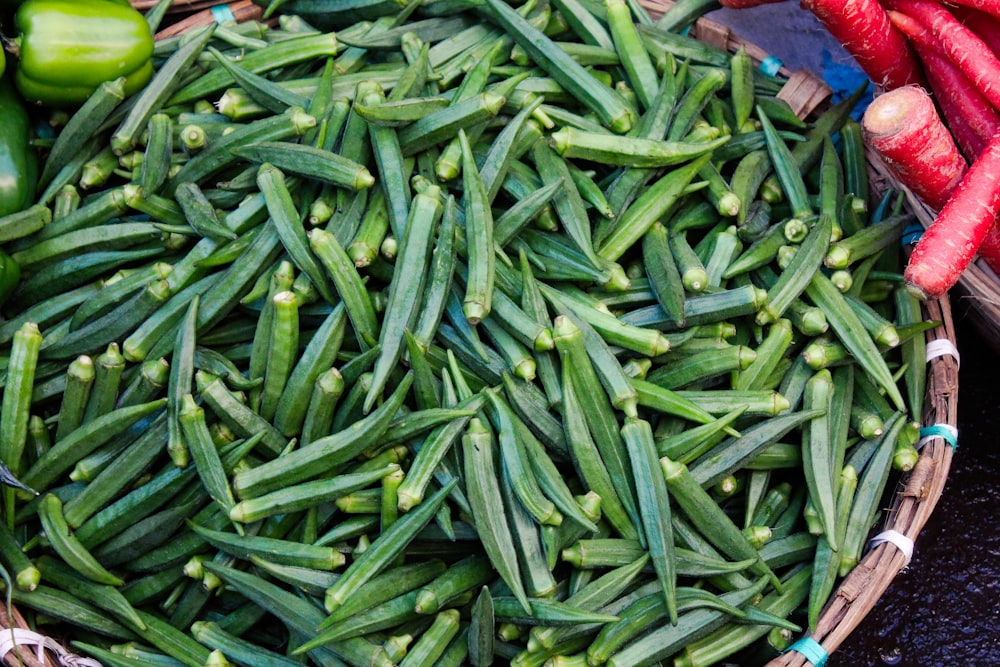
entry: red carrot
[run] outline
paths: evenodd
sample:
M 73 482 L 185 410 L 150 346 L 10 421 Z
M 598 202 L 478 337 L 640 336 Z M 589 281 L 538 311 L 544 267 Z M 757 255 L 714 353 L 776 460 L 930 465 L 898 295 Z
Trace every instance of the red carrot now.
M 992 136 L 1000 132 L 1000 114 L 979 92 L 972 82 L 948 60 L 935 53 L 930 53 L 922 56 L 927 76 L 940 108 L 956 141 L 961 147 L 965 155 L 971 160 L 978 156 Z
M 768 4 L 785 1 L 783 0 L 720 0 L 721 5 L 728 8 L 739 9 L 749 8 L 765 4 Z
M 888 13 L 894 25 L 909 38 L 923 64 L 925 73 L 940 110 L 963 153 L 970 159 L 974 159 L 984 147 L 989 138 L 1000 130 L 1000 113 L 986 100 L 975 86 L 951 61 L 944 52 L 940 43 L 925 26 L 914 18 L 891 9 Z
M 840 42 L 874 83 L 886 89 L 891 89 L 913 83 L 923 84 L 924 80 L 916 57 L 903 35 L 893 27 L 884 8 L 875 0 L 801 0 L 801 6 L 811 11 L 819 20 L 831 35 Z
M 963 5 L 963 6 L 975 9 L 1000 17 L 1000 0 L 950 0 L 950 4 Z
M 1000 275 L 1000 220 L 994 220 L 979 248 L 979 256 L 996 274 Z
M 986 12 L 969 7 L 955 6 L 950 9 L 956 18 L 984 41 L 993 53 L 1000 54 L 1000 18 Z
M 908 39 L 918 55 L 922 55 L 926 50 L 935 51 L 946 57 L 947 53 L 943 46 L 927 26 L 917 19 L 905 12 L 905 0 L 901 3 L 893 0 L 884 0 L 887 10 L 887 14 L 893 26 L 898 30 Z
M 895 3 L 901 10 L 923 23 L 941 43 L 948 55 L 958 68 L 962 70 L 994 107 L 1000 109 L 1000 60 L 979 37 L 955 18 L 944 6 L 929 0 L 901 0 Z
M 923 60 L 932 90 L 937 100 L 941 114 L 963 155 L 970 161 L 974 160 L 984 149 L 990 135 L 983 135 L 972 125 L 974 116 L 963 105 L 963 100 L 953 97 L 947 93 L 948 86 L 954 84 L 944 84 L 938 80 L 938 70 L 945 70 L 950 67 L 950 63 L 935 55 L 929 55 L 927 59 Z M 950 70 L 961 77 L 960 82 L 971 85 L 958 70 Z M 987 107 L 993 112 L 992 105 Z
M 915 86 L 905 86 L 885 93 L 875 98 L 864 113 L 862 127 L 866 143 L 876 151 L 899 181 L 908 187 L 932 208 L 940 209 L 965 172 L 967 166 L 948 130 L 939 116 L 932 100 L 922 88 Z
M 1000 210 L 1000 135 L 996 135 L 970 167 L 935 220 L 917 242 L 904 273 L 904 278 L 910 291 L 923 298 L 939 297 L 953 287 L 978 250 Z

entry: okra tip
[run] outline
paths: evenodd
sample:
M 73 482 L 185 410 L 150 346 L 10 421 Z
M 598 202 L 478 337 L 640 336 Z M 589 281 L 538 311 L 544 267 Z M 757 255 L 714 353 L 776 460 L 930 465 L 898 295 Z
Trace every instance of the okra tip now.
M 650 348 L 650 356 L 656 357 L 665 354 L 671 350 L 671 345 L 669 339 L 663 334 L 657 331 Z
M 427 588 L 424 588 L 416 592 L 416 597 L 414 605 L 414 611 L 419 614 L 423 615 L 436 613 L 440 608 L 440 601 L 434 591 Z
M 635 121 L 635 117 L 633 112 L 626 108 L 623 112 L 612 118 L 608 124 L 609 129 L 618 134 L 624 134 L 630 131 L 633 126 Z
M 611 267 L 607 274 L 607 279 L 602 286 L 609 291 L 627 291 L 631 286 L 631 280 L 624 268 L 616 264 Z
M 397 507 L 399 511 L 406 512 L 410 510 L 421 502 L 423 498 L 422 494 L 416 493 L 411 493 L 405 490 L 400 490 L 397 494 Z
M 28 592 L 34 591 L 41 582 L 41 574 L 37 567 L 33 565 L 20 570 L 17 574 L 15 580 L 16 587 L 20 590 Z
M 569 127 L 563 127 L 558 130 L 550 134 L 549 141 L 550 146 L 560 155 L 564 154 L 571 142 L 571 131 Z
M 462 309 L 468 323 L 475 326 L 480 323 L 484 318 L 488 316 L 489 312 L 484 303 L 477 301 L 467 301 L 463 303 Z
M 133 137 L 129 136 L 123 137 L 116 133 L 110 138 L 110 145 L 114 154 L 118 156 L 121 156 L 134 148 L 135 145 Z
M 561 559 L 575 567 L 580 567 L 583 562 L 583 556 L 580 544 L 576 543 L 563 549 L 561 553 Z
M 213 649 L 209 654 L 205 662 L 205 667 L 228 667 L 233 664 L 227 659 L 222 651 L 218 649 Z
M 659 460 L 664 477 L 668 481 L 677 477 L 683 473 L 686 467 L 683 463 L 674 460 L 666 456 L 662 456 Z
M 777 415 L 782 412 L 789 410 L 791 408 L 791 404 L 787 397 L 780 393 L 774 391 L 773 398 L 773 414 Z
M 736 217 L 739 213 L 742 207 L 742 203 L 739 196 L 731 192 L 726 192 L 719 197 L 717 209 L 721 215 L 732 217 Z
M 317 119 L 300 107 L 290 107 L 288 111 L 291 115 L 296 134 L 300 135 L 313 128 L 317 125 Z
M 362 166 L 356 173 L 353 188 L 356 190 L 361 190 L 369 188 L 375 184 L 376 180 L 367 168 Z
M 536 351 L 544 352 L 554 349 L 555 345 L 551 330 L 547 328 L 544 328 L 538 333 L 533 340 L 533 346 Z
M 235 504 L 229 511 L 229 517 L 231 521 L 243 524 L 249 523 L 249 514 L 246 512 L 244 502 L 240 501 Z
M 893 454 L 892 465 L 893 468 L 902 472 L 908 472 L 915 467 L 919 459 L 919 452 L 911 443 L 904 446 L 897 446 Z
M 135 204 L 140 202 L 143 196 L 141 186 L 136 183 L 127 183 L 121 187 L 121 192 L 127 205 L 131 208 L 135 208 Z
M 531 382 L 535 379 L 537 371 L 537 364 L 531 357 L 518 361 L 514 369 L 514 374 L 518 377 L 527 382 Z
M 848 249 L 835 244 L 830 247 L 824 260 L 824 265 L 829 268 L 834 269 L 844 269 L 849 266 L 851 258 L 851 254 Z
M 780 318 L 780 314 L 775 312 L 770 306 L 769 304 L 765 304 L 757 313 L 755 316 L 755 323 L 760 326 L 765 326 L 774 322 Z

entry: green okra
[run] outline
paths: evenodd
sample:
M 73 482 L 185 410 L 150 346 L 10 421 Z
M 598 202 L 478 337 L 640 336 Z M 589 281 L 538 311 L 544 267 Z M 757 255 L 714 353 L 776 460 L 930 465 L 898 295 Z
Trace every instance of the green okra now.
M 349 429 L 335 433 L 315 441 L 308 447 L 295 450 L 281 457 L 235 475 L 233 481 L 234 490 L 238 497 L 245 498 L 258 496 L 281 487 L 317 476 L 316 465 L 335 466 L 344 464 L 366 448 L 370 443 L 370 439 L 379 437 L 384 433 L 412 383 L 412 375 L 407 375 L 398 385 L 391 396 L 377 409 Z
M 520 568 L 515 553 L 513 539 L 505 514 L 500 488 L 500 479 L 494 462 L 493 445 L 493 436 L 479 419 L 475 418 L 470 421 L 462 440 L 467 491 L 479 537 L 493 566 L 510 588 L 525 610 L 530 609 L 528 598 L 521 582 Z
M 710 497 L 684 464 L 680 464 L 661 457 L 660 463 L 669 490 L 683 512 L 705 532 L 705 537 L 724 553 L 734 559 L 758 559 L 750 568 L 751 571 L 770 580 L 773 585 L 780 590 L 781 583 L 771 569 L 760 559 L 756 548 L 750 543 L 742 532 Z
M 394 555 L 398 554 L 435 513 L 457 482 L 440 488 L 416 508 L 394 523 L 378 537 L 364 553 L 354 560 L 341 577 L 327 591 L 325 597 L 325 607 L 331 613 L 344 603 L 347 597 L 366 581 L 386 567 Z
M 622 437 L 629 451 L 632 473 L 635 484 L 643 535 L 655 571 L 671 622 L 675 623 L 678 617 L 676 594 L 677 580 L 670 506 L 667 488 L 663 478 L 657 472 L 657 454 L 650 425 L 640 418 L 627 419 L 622 429 Z

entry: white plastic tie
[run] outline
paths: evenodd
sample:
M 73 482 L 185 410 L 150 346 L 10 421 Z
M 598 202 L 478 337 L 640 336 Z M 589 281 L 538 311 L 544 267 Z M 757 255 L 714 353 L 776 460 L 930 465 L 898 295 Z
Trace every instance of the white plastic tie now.
M 960 355 L 958 350 L 954 343 L 949 339 L 945 338 L 940 338 L 927 343 L 926 348 L 926 361 L 929 362 L 934 359 L 943 356 L 952 356 L 955 360 L 957 365 L 960 367 Z
M 34 645 L 36 649 L 36 657 L 39 662 L 45 662 L 45 651 L 47 650 L 53 653 L 58 664 L 64 667 L 103 667 L 102 663 L 92 658 L 80 656 L 70 652 L 51 638 L 23 628 L 12 628 L 8 629 L 0 629 L 0 660 L 15 648 Z
M 891 543 L 904 555 L 905 559 L 903 570 L 907 567 L 911 561 L 914 549 L 914 543 L 912 539 L 897 531 L 890 529 L 877 535 L 870 540 L 870 546 L 873 548 L 883 543 Z

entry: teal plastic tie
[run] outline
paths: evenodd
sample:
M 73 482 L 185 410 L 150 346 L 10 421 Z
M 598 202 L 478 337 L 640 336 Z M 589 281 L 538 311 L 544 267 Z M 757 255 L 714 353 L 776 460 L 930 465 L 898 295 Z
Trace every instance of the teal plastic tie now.
M 790 646 L 786 651 L 796 651 L 802 655 L 812 664 L 816 667 L 823 667 L 827 662 L 829 655 L 825 649 L 814 639 L 810 637 L 803 637 Z
M 953 449 L 957 449 L 958 441 L 957 430 L 950 426 L 945 424 L 934 424 L 936 425 L 925 426 L 920 429 L 919 434 L 921 439 L 935 437 L 939 437 L 949 444 Z
M 222 4 L 224 5 L 216 5 L 211 7 L 211 11 L 214 21 L 219 24 L 229 21 L 234 23 L 236 19 L 231 9 L 228 5 Z
M 916 243 L 924 232 L 923 226 L 918 223 L 916 224 L 908 225 L 903 231 L 901 238 L 901 245 L 906 246 L 911 245 Z
M 763 59 L 760 65 L 760 69 L 768 76 L 776 76 L 784 64 L 781 59 L 773 56 L 768 56 Z

